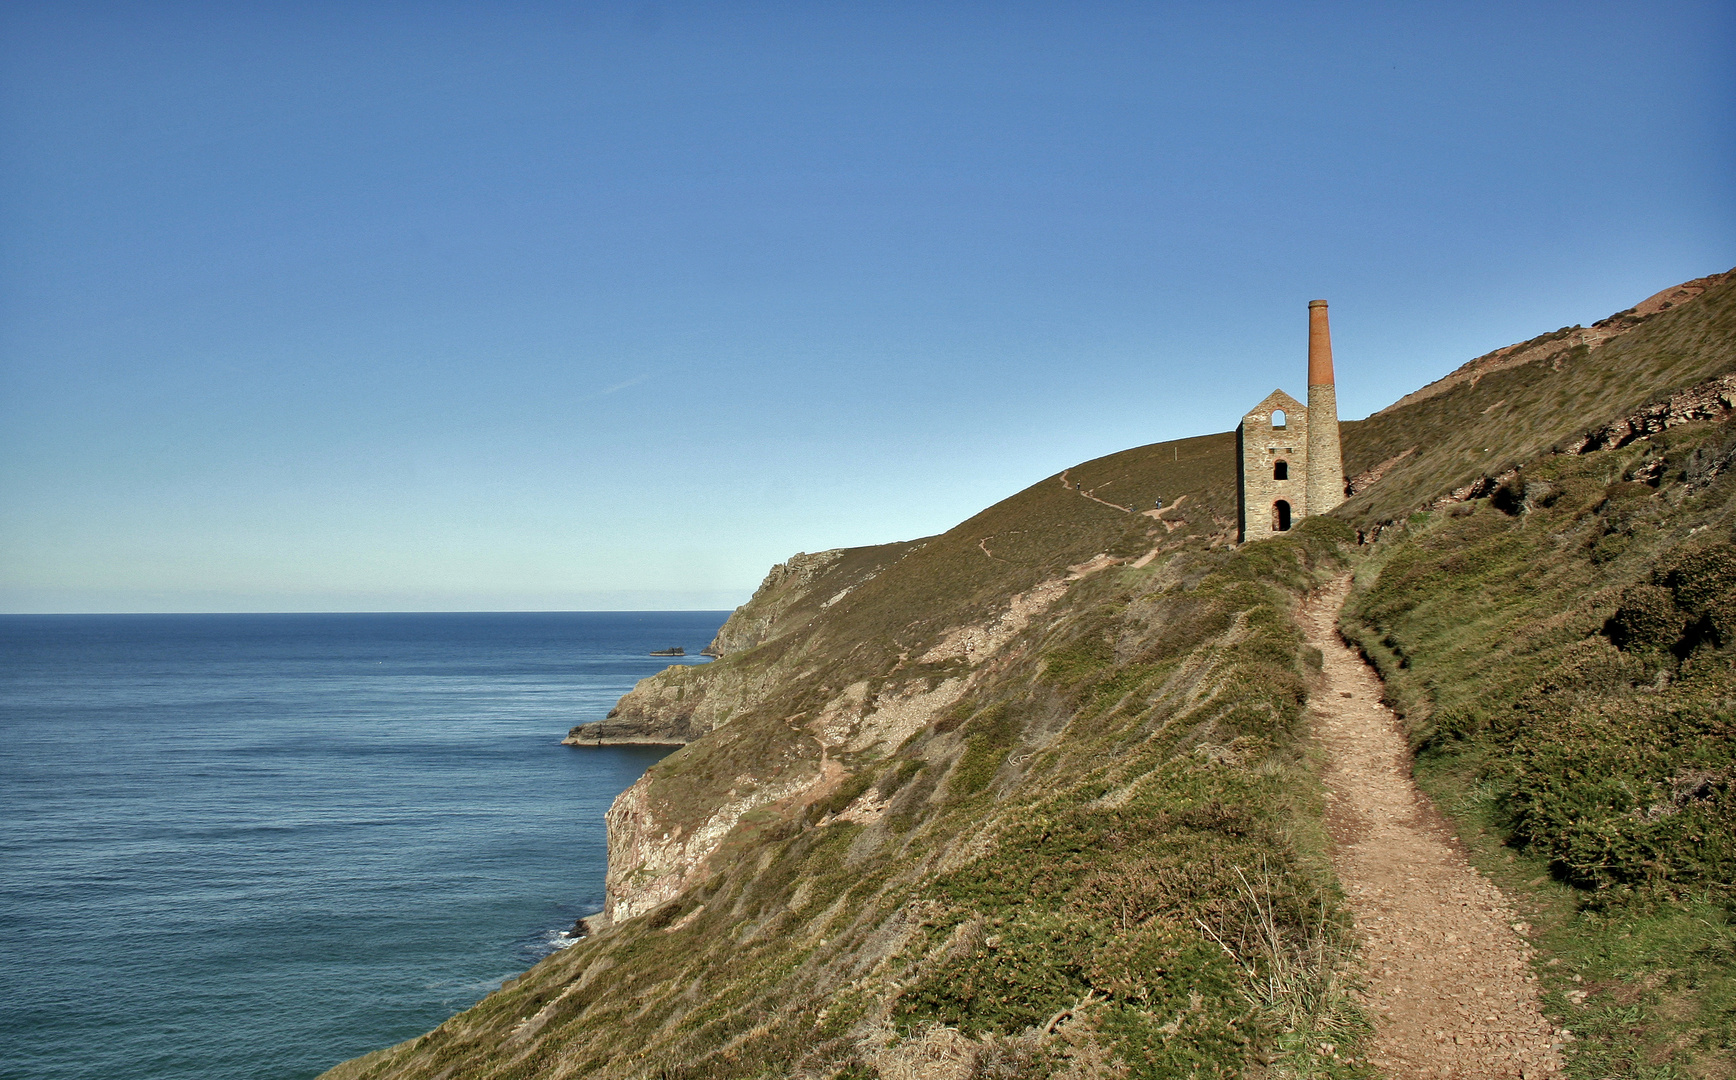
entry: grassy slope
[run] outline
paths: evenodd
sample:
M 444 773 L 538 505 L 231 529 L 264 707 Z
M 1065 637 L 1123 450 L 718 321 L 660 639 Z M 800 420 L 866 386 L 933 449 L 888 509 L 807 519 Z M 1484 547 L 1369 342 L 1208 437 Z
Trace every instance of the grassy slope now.
M 710 879 L 672 903 L 552 958 L 433 1033 L 352 1068 L 353 1076 L 869 1076 L 921 1058 L 971 1057 L 982 1075 L 1123 1075 L 1352 1074 L 1360 1021 L 1334 982 L 1345 922 L 1322 858 L 1319 794 L 1302 723 L 1309 662 L 1288 612 L 1296 595 L 1352 557 L 1329 520 L 1309 523 L 1297 535 L 1229 551 L 1220 542 L 1233 517 L 1232 435 L 1127 450 L 1068 471 L 1099 497 L 1135 509 L 1185 494 L 1179 530 L 1091 500 L 1052 477 L 925 543 L 807 623 L 699 671 L 761 685 L 720 730 L 664 760 L 651 773 L 667 821 L 695 822 L 751 769 L 759 783 L 815 768 L 819 749 L 799 726 L 856 679 L 882 686 L 928 684 L 960 672 L 961 661 L 910 663 L 952 627 L 993 617 L 1015 595 L 1097 555 L 1166 550 L 1145 568 L 1118 567 L 1083 579 L 983 667 L 968 698 L 900 748 L 846 757 L 847 783 L 823 805 L 751 814 L 731 832 Z M 1516 369 L 1346 429 L 1346 465 L 1354 472 L 1414 445 L 1419 449 L 1343 514 L 1365 524 L 1393 516 L 1497 467 L 1471 446 L 1513 447 L 1513 461 L 1730 365 L 1728 289 L 1665 315 L 1555 374 Z M 826 817 L 873 788 L 888 803 L 885 816 L 865 825 Z
M 957 609 L 988 611 L 1013 593 L 1100 553 L 1144 554 L 1161 539 L 1175 550 L 1142 569 L 1116 568 L 1086 578 L 1007 647 L 952 713 L 888 755 L 851 760 L 847 785 L 797 818 L 769 811 L 747 818 L 729 837 L 713 878 L 676 901 L 542 962 L 522 979 L 426 1036 L 352 1069 L 351 1076 L 655 1076 L 870 1075 L 910 1056 L 968 1053 L 983 1068 L 1042 1075 L 1073 1064 L 1089 1074 L 1114 1058 L 1134 1076 L 1239 1075 L 1262 1059 L 1291 1063 L 1289 1075 L 1356 1075 L 1349 1058 L 1362 1022 L 1332 980 L 1346 925 L 1322 855 L 1318 788 L 1305 757 L 1305 651 L 1287 613 L 1297 593 L 1343 558 L 1329 521 L 1291 539 L 1237 551 L 1208 541 L 1230 519 L 1227 435 L 1116 454 L 1071 472 L 1102 497 L 1174 499 L 1193 484 L 1193 524 L 1169 533 L 1153 520 L 1097 504 L 1051 478 L 933 540 L 814 622 L 716 666 L 802 654 L 806 666 L 720 731 L 658 765 L 671 801 L 726 784 L 749 764 L 764 778 L 769 760 L 806 752 L 786 720 L 858 674 L 884 672 L 958 622 Z M 872 787 L 889 803 L 877 822 L 823 821 Z M 1070 1009 L 1077 1014 L 1048 1035 L 1049 1018 Z M 941 677 L 906 665 L 901 680 Z M 1322 1039 L 1342 1048 L 1338 1059 L 1317 1050 Z
M 1488 870 L 1530 904 L 1552 1011 L 1582 1037 L 1572 1048 L 1573 1073 L 1582 1076 L 1729 1076 L 1736 1035 L 1736 702 L 1736 471 L 1705 477 L 1710 464 L 1736 465 L 1736 426 L 1698 423 L 1611 451 L 1548 459 L 1525 470 L 1531 504 L 1478 500 L 1449 514 L 1420 514 L 1400 538 L 1384 542 L 1359 572 L 1361 588 L 1347 608 L 1345 628 L 1379 664 L 1419 746 L 1418 777 L 1464 825 Z
M 837 550 L 808 556 L 799 556 L 774 568 L 749 601 L 734 611 L 713 642 L 713 653 L 720 656 L 747 650 L 814 620 L 847 590 L 853 590 L 924 544 L 925 539 Z
M 1069 469 L 1069 478 L 1123 507 L 1149 507 L 1161 493 L 1179 526 L 1172 531 L 1149 517 L 1098 502 L 1050 477 L 926 541 L 822 612 L 813 600 L 793 607 L 771 641 L 704 666 L 678 668 L 658 678 L 682 683 L 691 697 L 703 696 L 712 684 L 733 688 L 728 727 L 673 754 L 653 768 L 660 820 L 692 830 L 751 772 L 756 784 L 771 788 L 819 770 L 820 749 L 812 739 L 791 738 L 789 718 L 817 714 L 843 687 L 866 678 L 877 693 L 924 685 L 961 672 L 960 664 L 919 665 L 906 662 L 939 642 L 950 628 L 988 620 L 1005 608 L 1009 598 L 1099 555 L 1140 556 L 1161 543 L 1171 552 L 1222 544 L 1234 520 L 1233 435 L 1221 434 L 1132 449 Z
M 1736 475 L 1725 471 L 1736 452 L 1736 429 L 1713 423 L 1686 425 L 1621 448 L 1576 456 L 1547 449 L 1665 393 L 1736 368 L 1731 288 L 1726 284 L 1695 306 L 1669 313 L 1562 372 L 1515 370 L 1451 392 L 1439 423 L 1467 421 L 1526 387 L 1528 412 L 1491 468 L 1475 468 L 1466 447 L 1495 437 L 1480 428 L 1454 442 L 1439 430 L 1419 429 L 1447 451 L 1414 471 L 1432 486 L 1411 492 L 1412 506 L 1472 478 L 1523 463 L 1521 475 L 1491 498 L 1413 517 L 1363 556 L 1343 627 L 1378 664 L 1419 748 L 1418 778 L 1459 824 L 1481 865 L 1528 906 L 1552 1012 L 1581 1037 L 1570 1048 L 1570 1072 L 1582 1077 L 1730 1077 L 1736 1049 L 1736 797 L 1736 599 Z M 1360 464 L 1381 460 L 1413 437 L 1395 423 L 1360 432 Z M 1362 520 L 1403 506 L 1377 489 L 1363 498 Z

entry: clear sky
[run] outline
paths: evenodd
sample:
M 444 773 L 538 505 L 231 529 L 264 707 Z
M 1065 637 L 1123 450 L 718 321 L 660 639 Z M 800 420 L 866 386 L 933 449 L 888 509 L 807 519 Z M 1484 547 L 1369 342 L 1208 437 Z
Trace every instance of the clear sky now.
M 1147 442 L 1224 430 L 1274 386 L 1303 391 L 1307 299 L 1331 300 L 1342 416 L 1359 418 L 1488 349 L 1625 308 L 1664 286 L 1736 265 L 1736 4 L 1714 3 L 629 3 L 12 3 L 0 10 L 0 611 L 124 611 L 715 608 L 742 602 L 770 564 L 795 552 L 924 536 L 1076 461 Z

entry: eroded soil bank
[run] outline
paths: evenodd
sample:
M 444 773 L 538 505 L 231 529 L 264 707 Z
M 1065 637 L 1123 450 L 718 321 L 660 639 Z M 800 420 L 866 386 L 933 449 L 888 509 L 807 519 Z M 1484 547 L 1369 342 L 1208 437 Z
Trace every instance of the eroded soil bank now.
M 1437 811 L 1411 780 L 1408 749 L 1392 712 L 1381 704 L 1382 686 L 1374 671 L 1338 636 L 1337 619 L 1350 585 L 1348 576 L 1317 592 L 1303 607 L 1301 620 L 1310 643 L 1323 653 L 1325 686 L 1314 709 L 1315 732 L 1329 755 L 1326 781 L 1333 798 L 1328 819 L 1335 843 L 1333 861 L 1352 908 L 1366 966 L 1367 1004 L 1378 1028 L 1371 1060 L 1389 1077 L 1526 1078 L 1559 1074 L 1558 1034 L 1538 1008 L 1536 982 L 1529 963 L 1531 950 L 1515 928 L 1517 916 L 1501 891 L 1469 865 Z

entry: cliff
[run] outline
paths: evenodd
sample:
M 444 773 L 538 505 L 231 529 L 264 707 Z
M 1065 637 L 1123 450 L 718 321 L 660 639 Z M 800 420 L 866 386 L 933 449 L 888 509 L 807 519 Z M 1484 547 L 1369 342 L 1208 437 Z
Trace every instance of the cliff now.
M 675 665 L 638 683 L 602 720 L 576 725 L 562 741 L 568 745 L 683 745 L 728 722 L 735 713 L 765 693 L 770 681 L 780 677 L 780 666 L 746 664 L 721 668 Z M 857 588 L 924 544 L 925 540 L 795 555 L 787 562 L 774 566 L 748 603 L 736 609 L 703 652 L 714 657 L 735 656 L 808 624 Z
M 862 761 L 884 758 L 955 705 L 969 687 L 970 676 L 1074 584 L 1102 570 L 1194 546 L 1211 549 L 1233 540 L 1233 508 L 1224 492 L 1231 465 L 1224 435 L 1116 454 L 1049 478 L 936 538 L 797 558 L 779 567 L 718 638 L 759 642 L 703 667 L 678 667 L 641 682 L 603 722 L 576 726 L 567 741 L 590 742 L 596 729 L 630 725 L 624 741 L 696 741 L 668 777 L 649 773 L 611 807 L 607 917 L 632 918 L 668 901 L 713 871 L 713 858 L 736 825 L 752 815 L 797 813 L 834 793 Z M 1169 510 L 1142 514 L 1162 493 Z
M 1372 1028 L 1345 976 L 1357 957 L 1348 913 L 1327 859 L 1329 815 L 1306 717 L 1320 662 L 1295 623 L 1298 601 L 1330 576 L 1359 575 L 1346 623 L 1388 670 L 1416 743 L 1474 790 L 1511 793 L 1460 821 L 1475 848 L 1481 830 L 1527 854 L 1532 889 L 1635 896 L 1635 912 L 1716 881 L 1728 846 L 1728 767 L 1704 726 L 1655 724 L 1645 796 L 1597 818 L 1606 837 L 1669 820 L 1689 830 L 1630 857 L 1614 883 L 1575 870 L 1591 852 L 1571 821 L 1525 813 L 1549 800 L 1512 771 L 1543 768 L 1521 729 L 1465 712 L 1478 696 L 1508 709 L 1562 662 L 1594 667 L 1613 701 L 1546 722 L 1564 731 L 1645 691 L 1728 669 L 1721 584 L 1702 597 L 1676 567 L 1736 521 L 1725 377 L 1736 371 L 1736 283 L 1724 276 L 1592 345 L 1528 351 L 1344 428 L 1344 459 L 1358 490 L 1341 508 L 1276 540 L 1236 547 L 1232 434 L 1126 450 L 1053 475 L 940 535 L 916 542 L 799 556 L 776 570 L 712 643 L 718 661 L 645 679 L 603 723 L 602 736 L 682 742 L 611 807 L 607 925 L 428 1035 L 353 1064 L 346 1076 L 973 1076 L 1364 1075 L 1355 1051 Z M 1676 965 L 1697 980 L 1655 1014 L 1711 1008 L 1694 1038 L 1720 1038 L 1716 904 L 1670 926 L 1711 960 Z M 1560 950 L 1602 948 L 1624 925 L 1562 919 Z M 1649 716 L 1682 716 L 1689 699 L 1643 699 Z M 1681 1019 L 1654 1040 L 1663 1046 L 1693 1025 Z
M 813 554 L 799 553 L 786 562 L 774 566 L 748 603 L 735 610 L 704 652 L 716 658 L 750 649 L 808 622 L 922 544 L 923 540 L 849 549 L 836 549 Z

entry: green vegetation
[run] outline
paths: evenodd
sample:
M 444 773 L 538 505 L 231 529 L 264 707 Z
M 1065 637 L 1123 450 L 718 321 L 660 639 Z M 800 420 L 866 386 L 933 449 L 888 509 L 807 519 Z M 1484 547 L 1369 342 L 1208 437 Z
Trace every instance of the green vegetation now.
M 1377 545 L 1346 612 L 1344 628 L 1380 666 L 1418 750 L 1418 779 L 1483 842 L 1484 866 L 1530 901 L 1553 1009 L 1581 1038 L 1569 1050 L 1575 1075 L 1713 1076 L 1736 1049 L 1736 753 L 1736 543 L 1736 427 L 1695 423 L 1612 450 L 1530 463 L 1505 495 L 1426 517 Z
M 1458 822 L 1475 859 L 1518 898 L 1539 950 L 1546 1006 L 1580 1035 L 1569 1051 L 1575 1076 L 1726 1077 L 1736 1045 L 1732 725 L 1736 720 L 1736 431 L 1701 423 L 1585 455 L 1553 453 L 1667 395 L 1736 369 L 1736 280 L 1646 321 L 1608 345 L 1509 368 L 1344 428 L 1347 472 L 1389 471 L 1330 518 L 1308 518 L 1283 538 L 1234 548 L 1233 434 L 1127 450 L 1052 476 L 939 536 L 794 562 L 735 617 L 723 660 L 650 679 L 622 705 L 631 722 L 708 731 L 646 774 L 643 843 L 671 844 L 711 827 L 716 810 L 752 792 L 777 792 L 735 820 L 710 858 L 689 869 L 676 899 L 554 956 L 430 1034 L 342 1066 L 341 1078 L 740 1077 L 1366 1077 L 1367 1020 L 1355 1006 L 1351 926 L 1326 858 L 1324 803 L 1304 717 L 1321 658 L 1294 625 L 1296 600 L 1328 576 L 1357 572 L 1343 627 L 1381 668 L 1418 752 L 1419 778 Z M 882 744 L 822 733 L 923 698 L 939 701 Z M 1487 496 L 1449 505 L 1454 490 Z
M 925 1054 L 963 1055 L 977 1075 L 1044 1075 L 1061 1069 L 1125 1077 L 1238 1076 L 1264 1062 L 1275 1076 L 1363 1076 L 1358 1049 L 1368 1027 L 1347 994 L 1348 921 L 1325 861 L 1318 785 L 1305 757 L 1307 656 L 1288 613 L 1301 589 L 1344 566 L 1345 528 L 1324 521 L 1287 538 L 1237 550 L 1190 543 L 1141 569 L 1114 568 L 1086 578 L 1006 648 L 1026 651 L 1030 661 L 983 674 L 947 717 L 886 755 L 854 757 L 850 779 L 797 817 L 755 813 L 738 825 L 713 876 L 672 903 L 558 955 L 425 1038 L 366 1063 L 356 1077 L 434 1075 L 449 1067 L 465 1077 L 594 1076 L 728 1077 L 889 1075 Z M 801 698 L 797 682 L 790 697 L 731 721 L 732 740 L 693 745 L 657 767 L 665 776 L 709 784 L 735 753 L 760 762 L 779 748 L 757 716 L 784 717 Z M 831 817 L 869 793 L 886 804 L 882 816 L 864 824 Z M 744 660 L 790 647 L 794 633 L 741 655 Z M 1095 505 L 1054 485 L 1070 510 Z M 1081 545 L 1077 562 L 1100 551 L 1102 535 Z
M 775 581 L 731 622 L 752 630 L 719 636 L 762 642 L 702 668 L 680 666 L 651 680 L 655 687 L 648 703 L 679 737 L 689 734 L 688 716 L 708 712 L 734 733 L 728 741 L 701 740 L 653 768 L 668 820 L 697 823 L 729 798 L 749 760 L 761 785 L 781 784 L 818 768 L 818 746 L 811 740 L 789 743 L 788 717 L 818 714 L 841 688 L 867 677 L 889 693 L 917 679 L 964 674 L 955 663 L 918 667 L 910 663 L 958 626 L 992 621 L 1014 595 L 1059 578 L 1099 555 L 1132 556 L 1204 551 L 1223 544 L 1235 517 L 1232 433 L 1131 449 L 1086 463 L 1039 482 L 940 535 L 919 541 L 848 550 L 814 575 Z M 1138 513 L 1163 497 L 1168 525 Z M 640 694 L 623 700 L 624 714 Z

